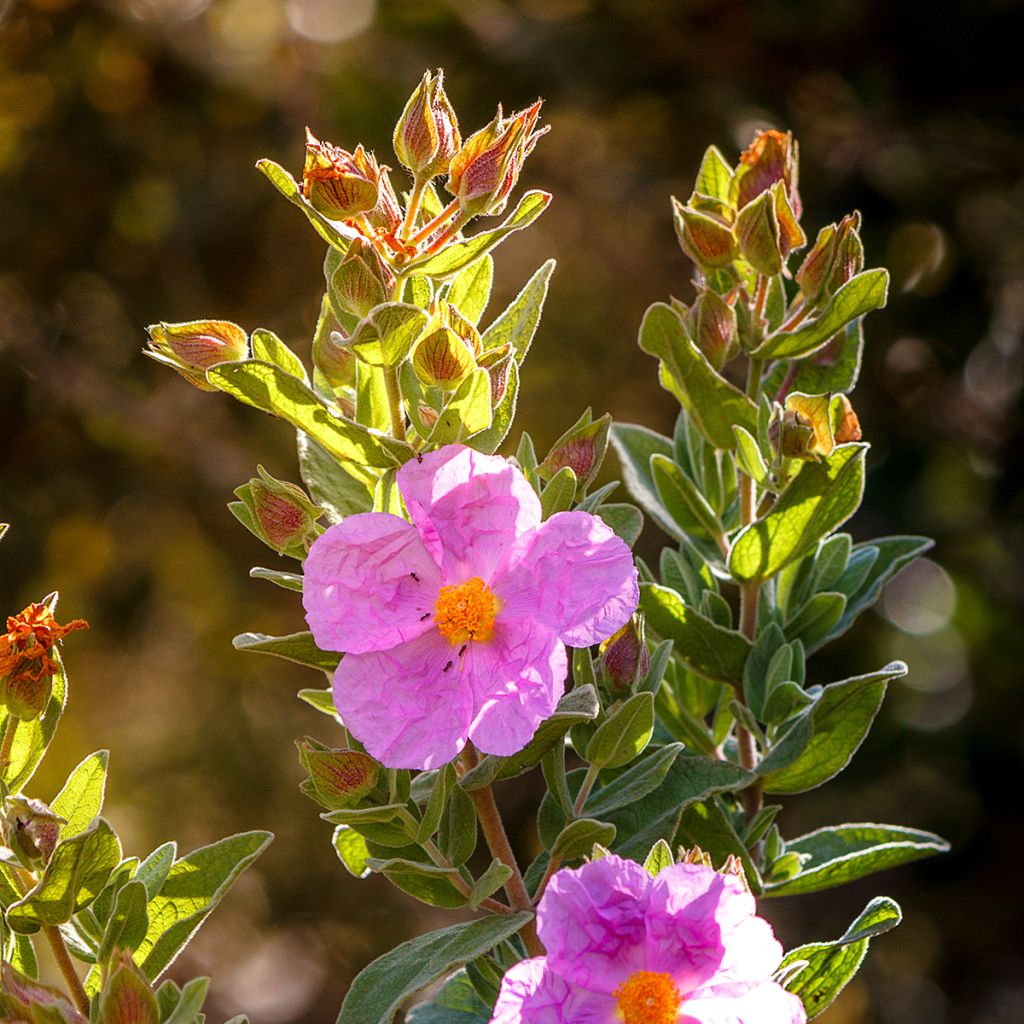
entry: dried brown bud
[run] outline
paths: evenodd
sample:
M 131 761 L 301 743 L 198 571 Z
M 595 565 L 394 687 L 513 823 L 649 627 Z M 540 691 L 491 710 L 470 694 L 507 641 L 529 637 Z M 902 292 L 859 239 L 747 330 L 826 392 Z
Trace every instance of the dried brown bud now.
M 797 221 L 803 212 L 798 190 L 798 145 L 791 132 L 782 133 L 776 130 L 758 131 L 752 143 L 741 155 L 740 162 L 734 174 L 732 186 L 736 207 L 739 211 L 780 180 L 784 185 L 788 202 Z

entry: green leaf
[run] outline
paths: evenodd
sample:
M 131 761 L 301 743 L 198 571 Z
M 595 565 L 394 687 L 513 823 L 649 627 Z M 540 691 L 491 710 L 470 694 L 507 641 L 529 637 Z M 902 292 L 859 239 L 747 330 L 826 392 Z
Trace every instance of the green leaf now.
M 672 459 L 656 454 L 651 456 L 651 471 L 661 502 L 684 533 L 701 535 L 713 538 L 722 537 L 724 530 L 722 524 L 714 510 L 694 483 Z
M 102 810 L 109 757 L 109 751 L 101 750 L 86 757 L 72 772 L 60 792 L 50 804 L 52 811 L 66 820 L 60 831 L 60 838 L 65 839 L 83 832 Z
M 336 827 L 333 837 L 333 845 L 338 856 L 345 868 L 356 878 L 366 878 L 370 873 L 369 861 L 370 857 L 365 838 L 358 832 L 346 825 L 342 824 Z
M 423 903 L 433 906 L 449 908 L 463 907 L 467 905 L 467 898 L 456 884 L 456 880 L 461 878 L 458 868 L 447 868 L 400 858 L 391 858 L 384 860 L 371 858 L 366 862 L 373 872 L 383 874 L 399 889 Z
M 702 195 L 729 203 L 730 189 L 733 175 L 732 170 L 717 147 L 711 145 L 705 152 L 694 186 L 694 190 Z
M 161 1024 L 201 1024 L 201 1011 L 210 983 L 210 978 L 201 977 L 190 980 L 182 987 L 177 1004 L 174 1009 L 166 1018 L 162 1018 Z M 246 1018 L 241 1018 L 247 1024 Z
M 232 836 L 196 850 L 174 863 L 159 892 L 148 904 L 149 925 L 145 937 L 136 950 L 134 959 L 153 982 L 171 964 L 226 893 L 238 876 L 265 848 L 273 837 L 269 832 L 255 831 Z
M 737 444 L 733 426 L 740 426 L 752 434 L 756 432 L 757 410 L 753 402 L 741 391 L 719 375 L 689 337 L 681 317 L 673 308 L 663 303 L 655 303 L 646 311 L 639 333 L 639 345 L 643 351 L 658 358 L 662 365 L 662 384 L 675 395 L 694 423 L 711 445 L 719 449 L 732 450 Z
M 863 495 L 864 477 L 863 459 L 867 446 L 863 444 L 847 444 L 836 447 L 827 462 L 806 463 L 769 512 L 741 531 L 733 542 L 729 557 L 729 570 L 738 582 L 761 582 L 775 575 L 789 563 L 815 549 L 823 537 L 837 528 L 855 512 Z
M 491 896 L 511 878 L 513 873 L 511 868 L 498 859 L 494 859 L 485 871 L 473 884 L 467 900 L 468 906 L 473 909 L 477 909 L 482 901 Z
M 684 603 L 679 593 L 656 584 L 642 584 L 640 606 L 649 629 L 663 639 L 673 641 L 673 653 L 692 671 L 705 678 L 737 685 L 742 682 L 744 667 L 752 645 L 739 632 L 718 626 Z
M 785 630 L 787 637 L 793 640 L 800 639 L 807 648 L 812 650 L 828 636 L 842 617 L 847 603 L 846 595 L 838 592 L 824 591 L 812 597 L 786 625 Z
M 453 970 L 482 955 L 513 935 L 533 918 L 531 912 L 505 916 L 496 916 L 453 926 L 421 936 L 400 945 L 369 965 L 354 980 L 342 1006 L 337 1024 L 389 1024 L 406 998 Z
M 492 411 L 490 426 L 471 437 L 472 447 L 479 451 L 489 454 L 496 452 L 507 436 L 512 425 L 516 410 L 520 384 L 520 373 L 518 365 L 513 358 L 508 365 L 505 392 L 501 400 Z
M 134 876 L 135 880 L 142 882 L 147 891 L 148 899 L 153 899 L 161 889 L 173 865 L 177 850 L 176 843 L 172 841 L 163 844 L 157 848 L 139 864 Z
M 373 366 L 362 360 L 356 360 L 356 405 L 355 418 L 356 424 L 373 432 L 372 436 L 376 438 L 386 437 L 390 426 L 390 407 L 384 370 L 378 366 Z
M 645 797 L 603 816 L 618 828 L 618 837 L 615 852 L 632 859 L 642 860 L 659 838 L 671 843 L 676 833 L 683 810 L 692 804 L 704 801 L 718 793 L 739 791 L 751 784 L 753 774 L 738 765 L 704 756 L 676 756 L 662 783 Z
M 609 847 L 616 837 L 616 826 L 587 817 L 578 819 L 567 824 L 557 837 L 552 847 L 551 856 L 562 862 L 569 862 L 589 856 L 595 844 Z
M 425 807 L 416 838 L 417 842 L 422 843 L 431 838 L 437 829 L 450 791 L 456 780 L 454 768 L 450 764 L 438 770 Z
M 281 588 L 295 592 L 301 592 L 303 585 L 303 575 L 285 572 L 264 567 L 254 567 L 249 572 L 250 578 L 266 580 Z
M 772 370 L 762 383 L 762 390 L 767 394 L 776 394 L 791 370 L 795 369 L 791 389 L 807 394 L 848 393 L 854 389 L 860 373 L 864 343 L 863 321 L 859 319 L 849 324 L 811 358 L 793 362 L 779 361 L 775 363 Z
M 509 757 L 487 756 L 461 779 L 460 785 L 464 790 L 469 791 L 488 785 L 498 778 L 507 779 L 523 773 L 538 764 L 545 754 L 555 743 L 560 741 L 573 726 L 591 721 L 597 717 L 600 707 L 594 687 L 590 684 L 576 687 L 560 699 L 553 714 L 541 723 L 529 744 L 520 752 Z
M 452 280 L 446 299 L 453 306 L 473 325 L 477 325 L 485 309 L 491 293 L 494 263 L 491 255 L 487 254 L 459 272 Z
M 300 474 L 314 502 L 326 510 L 328 519 L 333 523 L 341 522 L 346 516 L 371 510 L 377 473 L 351 461 L 339 464 L 336 458 L 301 431 L 297 431 L 297 444 Z
M 845 768 L 863 741 L 883 700 L 888 682 L 906 674 L 906 665 L 897 661 L 876 672 L 830 684 L 822 692 L 819 698 L 796 719 L 796 723 L 810 723 L 811 737 L 802 745 L 800 755 L 789 763 L 780 753 L 784 739 L 758 766 L 758 773 L 764 775 L 764 790 L 769 793 L 799 793 L 815 788 L 832 778 Z
M 627 764 L 642 752 L 650 741 L 654 726 L 653 694 L 642 691 L 630 697 L 599 726 L 587 746 L 585 758 L 592 765 L 599 768 L 616 768 Z
M 389 302 L 377 306 L 360 322 L 352 336 L 350 343 L 358 358 L 372 366 L 383 367 L 395 367 L 404 360 L 418 339 L 428 321 L 427 312 L 409 303 Z
M 207 379 L 211 385 L 245 403 L 284 420 L 307 434 L 330 454 L 341 461 L 382 468 L 403 464 L 414 453 L 410 446 L 332 413 L 326 404 L 303 382 L 268 363 L 255 360 L 219 364 L 207 371 Z
M 889 275 L 885 269 L 873 269 L 858 274 L 836 291 L 820 316 L 791 332 L 777 332 L 766 339 L 754 352 L 755 356 L 764 359 L 780 359 L 803 358 L 827 344 L 833 336 L 849 323 L 870 311 L 884 306 L 887 299 Z
M 776 654 L 785 644 L 785 637 L 777 624 L 771 623 L 760 632 L 747 660 L 743 672 L 743 693 L 747 705 L 756 717 L 763 720 L 765 704 L 769 690 L 768 682 L 769 668 Z
M 522 363 L 528 352 L 539 323 L 548 288 L 549 280 L 557 263 L 552 259 L 545 262 L 532 276 L 515 299 L 490 325 L 482 334 L 482 341 L 485 349 L 495 348 L 506 344 L 510 345 L 517 363 Z
M 675 863 L 674 857 L 671 849 L 665 840 L 659 839 L 657 843 L 652 847 L 644 862 L 644 869 L 655 878 L 661 871 Z
M 0 781 L 5 785 L 7 793 L 19 793 L 31 778 L 53 735 L 65 707 L 67 692 L 67 680 L 62 658 L 55 647 L 52 653 L 57 669 L 52 678 L 50 697 L 41 715 L 31 721 L 19 720 L 15 733 L 7 766 L 0 771 Z M 9 715 L 0 710 L 0 733 L 6 730 Z
M 407 1024 L 490 1024 L 493 1010 L 481 998 L 465 971 L 459 971 L 450 978 L 439 992 L 427 1003 L 418 1004 L 409 1011 L 406 1017 Z
M 348 246 L 350 238 L 339 231 L 336 225 L 314 209 L 301 193 L 298 183 L 283 167 L 268 159 L 262 159 L 257 162 L 256 166 L 285 198 L 301 209 L 316 231 L 328 244 L 337 248 L 344 252 Z
M 472 435 L 489 428 L 492 421 L 490 377 L 485 369 L 479 368 L 470 373 L 454 392 L 441 412 L 427 440 L 431 446 L 457 443 Z
M 683 532 L 665 508 L 660 499 L 651 468 L 653 456 L 657 455 L 669 459 L 673 458 L 673 445 L 670 439 L 644 427 L 630 424 L 615 423 L 611 426 L 610 439 L 622 465 L 624 481 L 630 494 L 665 533 L 677 540 L 682 540 Z
M 541 493 L 542 518 L 547 519 L 559 512 L 566 511 L 571 507 L 575 497 L 577 486 L 576 474 L 571 467 L 566 466 L 559 470 L 550 480 Z
M 513 212 L 497 228 L 479 233 L 462 241 L 450 243 L 435 254 L 413 260 L 403 269 L 403 273 L 413 273 L 432 278 L 445 278 L 469 266 L 494 248 L 510 234 L 529 226 L 545 210 L 551 199 L 551 194 L 538 190 L 531 190 L 523 196 Z
M 801 867 L 797 875 L 767 888 L 766 894 L 779 896 L 813 892 L 847 883 L 885 869 L 948 851 L 949 843 L 933 833 L 899 826 L 868 824 L 845 824 L 816 830 L 785 843 L 785 852 L 800 855 Z
M 636 764 L 607 784 L 591 794 L 584 805 L 584 810 L 591 817 L 603 820 L 612 812 L 641 800 L 661 784 L 675 760 L 684 750 L 683 744 L 671 744 L 655 749 Z
M 641 535 L 644 522 L 642 513 L 633 505 L 626 503 L 608 503 L 597 506 L 594 512 L 616 535 L 632 548 Z
M 769 476 L 768 468 L 759 446 L 753 435 L 743 428 L 736 426 L 734 430 L 737 442 L 736 455 L 740 469 L 760 486 L 764 486 Z
M 324 652 L 317 647 L 309 631 L 278 637 L 257 633 L 244 633 L 235 637 L 232 642 L 236 650 L 269 654 L 301 665 L 320 669 L 326 672 L 333 672 L 342 657 L 338 652 Z
M 475 807 L 471 797 L 460 785 L 452 790 L 442 818 L 438 836 L 438 843 L 443 853 L 452 864 L 458 866 L 464 864 L 472 855 L 478 842 L 478 827 Z
M 316 710 L 330 717 L 340 724 L 340 718 L 334 705 L 332 688 L 328 687 L 324 689 L 306 688 L 299 691 L 297 696 Z
M 252 332 L 251 339 L 253 358 L 275 365 L 285 372 L 308 384 L 309 378 L 304 365 L 297 355 L 271 331 L 258 327 Z
M 140 881 L 132 880 L 124 885 L 118 893 L 113 913 L 108 922 L 98 950 L 97 961 L 102 963 L 108 960 L 115 947 L 134 951 L 144 939 L 148 929 L 147 905 L 149 897 L 145 886 Z
M 754 895 L 760 897 L 763 887 L 760 874 L 737 831 L 736 818 L 728 813 L 722 801 L 716 798 L 705 802 L 691 804 L 683 813 L 676 841 L 686 847 L 699 847 L 710 854 L 714 864 L 720 868 L 724 865 L 729 855 L 735 856 L 742 862 L 747 880 Z
M 12 930 L 24 934 L 33 934 L 43 927 L 65 923 L 75 913 L 89 905 L 103 887 L 121 857 L 120 842 L 108 823 L 99 817 L 85 831 L 59 842 L 38 883 L 21 899 L 7 909 L 7 923 Z
M 784 978 L 784 988 L 800 997 L 809 1019 L 814 1018 L 828 1007 L 857 972 L 868 950 L 871 939 L 897 926 L 903 918 L 898 904 L 886 897 L 878 897 L 871 901 L 840 939 L 830 942 L 814 943 L 798 947 L 787 953 L 776 974 Z

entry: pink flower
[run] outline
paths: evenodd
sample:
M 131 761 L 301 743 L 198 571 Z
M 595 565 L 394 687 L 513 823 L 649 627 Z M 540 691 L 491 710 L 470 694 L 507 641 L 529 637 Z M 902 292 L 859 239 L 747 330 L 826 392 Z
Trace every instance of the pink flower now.
M 450 762 L 470 740 L 484 752 L 507 756 L 523 748 L 562 695 L 568 663 L 564 644 L 581 647 L 600 642 L 629 620 L 638 603 L 637 576 L 628 547 L 598 518 L 580 511 L 559 513 L 542 523 L 539 498 L 521 472 L 505 460 L 453 444 L 405 464 L 396 477 L 412 523 L 384 512 L 357 514 L 330 528 L 313 543 L 305 564 L 304 608 L 319 647 L 346 652 L 334 676 L 334 701 L 349 730 L 373 756 L 389 767 L 430 768 Z
M 665 868 L 653 879 L 643 867 L 612 855 L 577 868 L 558 871 L 550 881 L 538 908 L 538 931 L 548 956 L 522 961 L 506 972 L 491 1024 L 804 1024 L 807 1018 L 800 1000 L 770 979 L 783 955 L 768 923 L 756 916 L 754 899 L 737 878 L 698 864 L 682 863 Z

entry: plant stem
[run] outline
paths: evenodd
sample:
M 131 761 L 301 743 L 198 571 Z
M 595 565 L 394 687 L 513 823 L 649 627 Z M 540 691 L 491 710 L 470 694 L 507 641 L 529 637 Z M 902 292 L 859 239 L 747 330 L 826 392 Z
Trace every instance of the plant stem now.
M 428 839 L 420 844 L 434 863 L 439 867 L 451 869 L 453 865 L 432 840 Z M 507 915 L 513 912 L 510 907 L 488 897 L 478 903 L 479 908 L 496 914 Z M 472 888 L 461 875 L 457 874 L 452 877 L 452 882 L 463 896 L 469 897 Z
M 407 241 L 408 232 L 414 224 L 420 208 L 422 198 L 428 179 L 421 180 L 417 177 L 414 182 L 404 219 L 398 233 L 400 239 Z
M 76 971 L 58 927 L 54 926 L 44 926 L 43 931 L 72 998 L 77 1008 L 84 1016 L 88 1017 L 90 1010 L 90 1000 Z
M 589 765 L 584 779 L 573 807 L 573 813 L 574 817 L 579 817 L 586 801 L 597 779 L 599 768 L 594 765 Z
M 397 441 L 406 441 L 406 435 L 401 394 L 399 383 L 397 367 L 384 366 L 384 377 L 389 407 L 392 435 Z
M 425 240 L 458 210 L 460 201 L 456 198 L 443 210 L 408 240 L 409 244 L 414 246 Z
M 2 745 L 0 745 L 0 778 L 4 775 L 7 767 L 10 763 L 13 743 L 20 719 L 13 714 L 8 714 L 5 725 L 3 734 Z
M 489 785 L 470 792 L 484 837 L 493 856 L 511 869 L 512 875 L 505 884 L 505 891 L 513 911 L 532 910 L 532 903 L 502 821 L 491 786 Z M 543 956 L 545 951 L 537 935 L 535 922 L 531 920 L 520 931 L 530 957 Z M 470 771 L 480 761 L 472 744 L 467 744 L 463 751 L 462 758 L 466 771 Z

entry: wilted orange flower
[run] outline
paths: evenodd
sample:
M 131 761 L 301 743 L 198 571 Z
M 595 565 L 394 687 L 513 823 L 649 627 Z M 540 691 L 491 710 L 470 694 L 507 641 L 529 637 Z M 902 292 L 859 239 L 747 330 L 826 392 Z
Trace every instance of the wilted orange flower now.
M 7 617 L 7 632 L 0 636 L 0 683 L 5 683 L 6 703 L 21 717 L 27 717 L 19 712 L 23 709 L 32 709 L 37 714 L 41 712 L 45 699 L 40 703 L 36 698 L 46 689 L 47 694 L 49 681 L 58 668 L 51 652 L 56 644 L 72 631 L 87 629 L 89 624 L 79 618 L 61 626 L 47 605 L 32 603 L 18 615 Z

